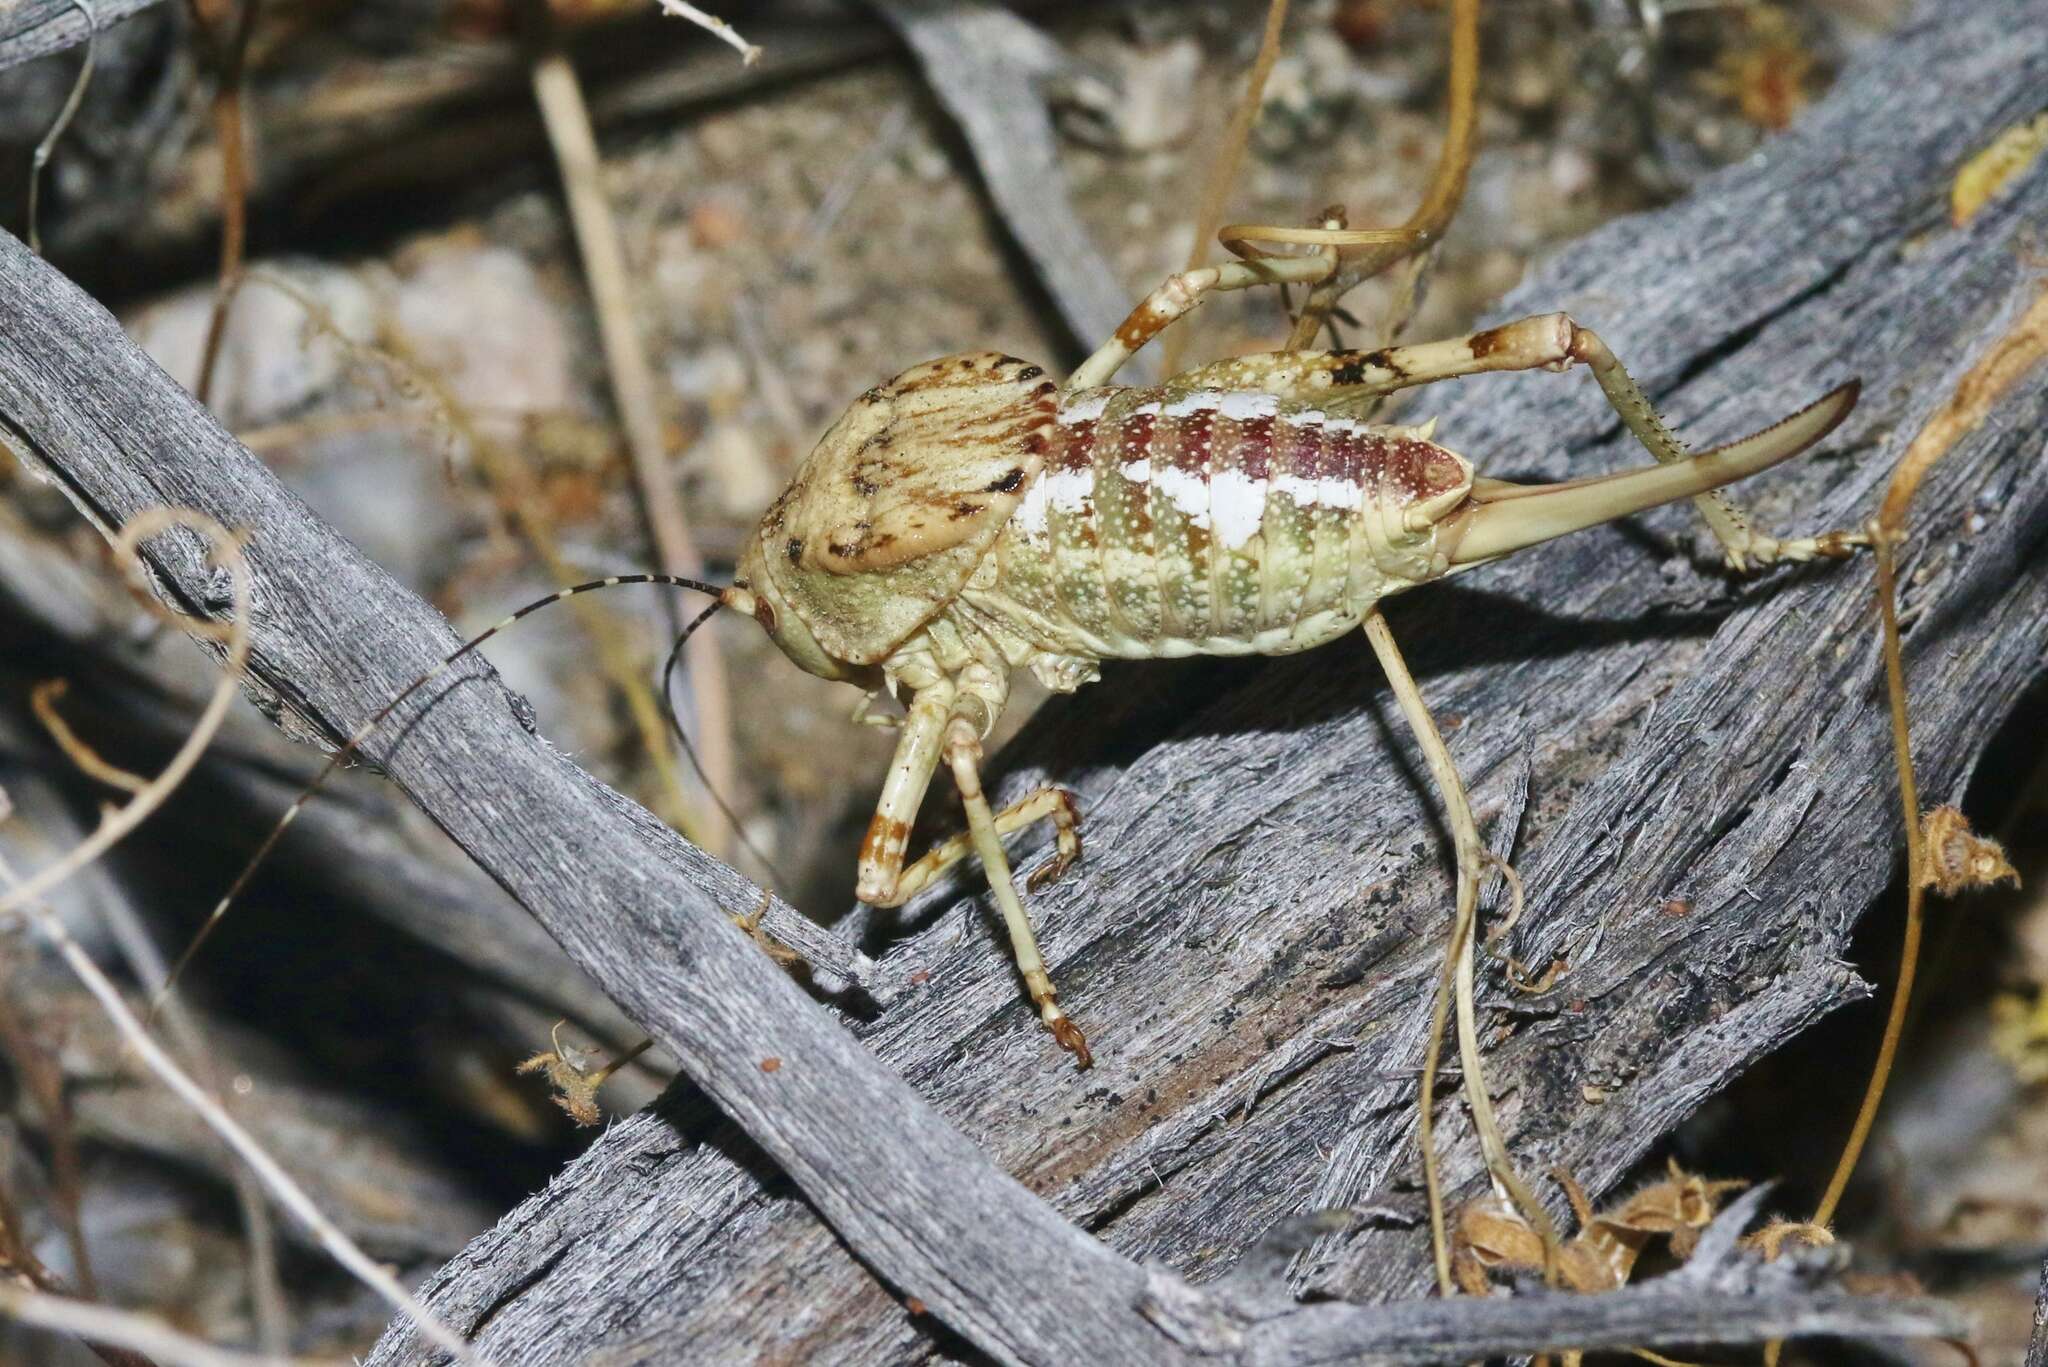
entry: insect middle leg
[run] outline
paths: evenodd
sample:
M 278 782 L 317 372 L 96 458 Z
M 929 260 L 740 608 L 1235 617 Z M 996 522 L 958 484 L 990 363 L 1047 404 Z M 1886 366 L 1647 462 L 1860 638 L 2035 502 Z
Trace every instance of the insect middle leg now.
M 1693 454 L 1669 429 L 1604 340 L 1560 312 L 1526 318 L 1461 338 L 1369 351 L 1278 352 L 1223 360 L 1174 378 L 1174 386 L 1257 391 L 1328 406 L 1359 404 L 1404 389 L 1475 374 L 1542 369 L 1561 371 L 1585 363 L 1621 420 L 1659 462 L 1682 463 Z M 1716 490 L 1693 499 L 1720 544 L 1729 567 L 1739 571 L 1780 561 L 1846 557 L 1854 546 L 1868 542 L 1864 534 L 1835 531 L 1812 537 L 1781 539 L 1755 529 L 1737 506 Z
M 1029 878 L 1034 891 L 1063 873 L 1080 854 L 1078 809 L 1065 790 L 1043 787 L 997 813 L 991 811 L 980 783 L 980 731 L 968 715 L 976 705 L 949 682 L 921 689 L 912 696 L 890 773 L 861 853 L 856 895 L 870 905 L 888 907 L 900 905 L 971 850 L 980 857 L 1010 938 L 1017 967 L 1046 1026 L 1084 1069 L 1093 1063 L 1084 1035 L 1060 1007 L 1001 842 L 1004 835 L 1042 818 L 1055 822 L 1056 853 Z M 968 834 L 950 838 L 907 867 L 904 861 L 909 833 L 936 766 L 942 758 L 953 773 L 969 822 Z
M 1056 851 L 1026 877 L 1027 891 L 1038 892 L 1062 876 L 1081 856 L 1079 809 L 1069 791 L 1048 785 L 1034 790 L 992 815 L 995 832 L 999 840 L 1040 820 L 1051 820 L 1055 827 Z M 895 896 L 904 901 L 915 895 L 975 849 L 971 831 L 944 840 L 896 874 Z
M 1072 373 L 1065 387 L 1073 391 L 1107 384 L 1124 362 L 1171 324 L 1189 313 L 1211 293 L 1277 284 L 1313 283 L 1329 277 L 1335 269 L 1335 257 L 1319 255 L 1296 257 L 1270 257 L 1207 266 L 1174 274 L 1148 294 L 1118 327 L 1113 337 L 1103 344 Z

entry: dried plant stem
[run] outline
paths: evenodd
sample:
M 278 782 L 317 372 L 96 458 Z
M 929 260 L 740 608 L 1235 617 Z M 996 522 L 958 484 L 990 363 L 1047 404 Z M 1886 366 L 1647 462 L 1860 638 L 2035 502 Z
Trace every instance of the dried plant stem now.
M 108 1360 L 113 1361 L 98 1345 L 148 1356 L 144 1361 L 180 1367 L 273 1367 L 279 1359 L 219 1349 L 180 1333 L 153 1316 L 129 1312 L 0 1280 L 0 1316 L 37 1328 L 78 1336 Z
M 1211 240 L 1220 225 L 1228 197 L 1238 176 L 1252 128 L 1262 104 L 1265 86 L 1280 53 L 1280 42 L 1289 8 L 1289 0 L 1270 0 L 1262 36 L 1244 91 L 1232 115 L 1205 182 L 1186 270 L 1199 268 L 1207 258 Z M 1166 375 L 1179 373 L 1189 335 L 1185 327 L 1171 330 L 1162 340 L 1161 367 Z
M 602 178 L 602 165 L 587 104 L 573 66 L 556 40 L 545 0 L 523 0 L 521 11 L 529 45 L 534 93 L 557 161 L 596 316 L 614 402 L 625 430 L 641 501 L 663 573 L 702 579 L 704 565 L 691 536 L 667 449 L 653 369 L 633 311 L 633 294 L 618 228 Z M 702 635 L 687 670 L 697 724 L 700 759 L 707 786 L 720 795 L 732 792 L 736 773 L 726 672 L 713 635 Z M 724 855 L 729 842 L 722 826 L 699 833 L 711 853 Z
M 222 1089 L 200 1025 L 181 1000 L 166 996 L 169 974 L 164 958 L 134 909 L 124 899 L 106 899 L 101 916 L 139 986 L 160 1006 L 171 1034 L 197 1079 L 226 1110 L 234 1106 L 231 1095 Z M 234 1191 L 246 1238 L 251 1300 L 258 1343 L 271 1355 L 283 1357 L 289 1345 L 289 1313 L 279 1271 L 275 1226 L 259 1177 L 229 1152 L 223 1163 Z
M 1924 926 L 1924 889 L 1925 852 L 1906 707 L 1906 696 L 1897 616 L 1894 545 L 1889 531 L 1874 538 L 1887 694 L 1907 843 L 1907 901 L 1899 967 L 1882 1039 L 1866 1091 L 1845 1146 L 1811 1222 L 1824 1226 L 1831 1221 L 1859 1159 L 1878 1112 L 1902 1035 L 1915 979 Z
M 1440 1290 L 1449 1295 L 1453 1290 L 1442 1191 L 1433 1142 L 1434 1077 L 1440 1058 L 1449 1002 L 1455 1001 L 1462 1082 L 1487 1169 L 1498 1191 L 1508 1198 L 1544 1244 L 1546 1277 L 1553 1271 L 1560 1238 L 1548 1214 L 1516 1172 L 1489 1098 L 1477 1036 L 1475 997 L 1476 914 L 1481 871 L 1498 861 L 1482 842 L 1460 776 L 1383 616 L 1377 610 L 1367 616 L 1363 626 L 1444 802 L 1455 845 L 1457 888 L 1452 934 L 1436 996 L 1420 1088 L 1419 1123 L 1434 1254 Z
M 1958 383 L 1950 397 L 1914 438 L 1889 484 L 1872 533 L 1888 701 L 1907 842 L 1907 908 L 1899 972 L 1879 1052 L 1851 1133 L 1812 1220 L 1822 1226 L 1831 1220 L 1857 1164 L 1880 1107 L 1904 1028 L 1923 932 L 1927 858 L 1913 763 L 1896 601 L 1896 550 L 1905 538 L 1907 512 L 1920 483 L 1935 462 L 1981 425 L 2000 396 L 2048 354 L 2048 291 L 2043 291 Z
M 241 282 L 245 247 L 248 180 L 242 89 L 246 58 L 259 0 L 241 0 L 233 34 L 223 43 L 218 27 L 221 16 L 208 0 L 191 0 L 190 7 L 210 51 L 216 82 L 214 117 L 222 161 L 222 225 L 218 284 L 206 335 L 194 393 L 202 404 L 210 403 L 212 386 L 232 304 Z
M 143 1026 L 116 988 L 41 898 L 51 887 L 92 861 L 154 811 L 185 778 L 218 729 L 236 692 L 250 652 L 249 608 L 252 590 L 250 571 L 236 539 L 211 518 L 191 510 L 158 508 L 139 514 L 120 529 L 113 546 L 131 573 L 140 573 L 139 542 L 172 527 L 184 527 L 206 536 L 216 561 L 233 576 L 232 615 L 226 623 L 183 617 L 176 620 L 186 632 L 225 644 L 225 668 L 209 701 L 169 764 L 123 807 L 109 813 L 95 832 L 31 878 L 22 881 L 5 858 L 0 858 L 0 882 L 8 889 L 0 899 L 0 912 L 27 911 L 143 1063 L 213 1130 L 339 1263 L 420 1326 L 423 1333 L 466 1363 L 478 1361 L 461 1338 L 441 1324 L 384 1269 L 325 1217 L 302 1189 L 227 1111 L 167 1054 Z
M 98 782 L 133 794 L 141 792 L 147 785 L 147 779 L 109 763 L 77 735 L 57 710 L 55 704 L 68 690 L 68 680 L 57 678 L 43 681 L 32 688 L 30 698 L 32 712 L 71 762 L 83 773 Z
M 40 203 L 43 172 L 54 151 L 56 144 L 73 121 L 91 81 L 96 62 L 99 20 L 90 0 L 71 0 L 85 16 L 88 26 L 81 67 L 57 115 L 33 152 L 26 199 L 26 240 L 30 250 L 40 254 Z
M 746 41 L 727 21 L 706 12 L 684 0 L 657 0 L 658 7 L 665 13 L 681 18 L 706 30 L 739 52 L 744 65 L 751 66 L 759 60 L 762 54 L 762 48 Z

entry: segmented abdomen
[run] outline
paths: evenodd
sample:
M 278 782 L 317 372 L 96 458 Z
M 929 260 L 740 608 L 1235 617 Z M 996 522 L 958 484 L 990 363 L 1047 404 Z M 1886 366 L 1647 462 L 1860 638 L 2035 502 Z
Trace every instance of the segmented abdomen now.
M 1375 426 L 1252 392 L 1149 388 L 1091 390 L 1064 400 L 1047 460 L 995 544 L 996 582 L 970 587 L 964 598 L 1030 632 L 1045 647 L 1104 658 L 1304 650 L 1350 628 L 1385 594 L 1441 572 L 1432 562 L 1433 533 L 1410 531 L 1403 515 L 1418 504 L 1454 502 L 1469 484 L 1469 466 L 1406 428 Z

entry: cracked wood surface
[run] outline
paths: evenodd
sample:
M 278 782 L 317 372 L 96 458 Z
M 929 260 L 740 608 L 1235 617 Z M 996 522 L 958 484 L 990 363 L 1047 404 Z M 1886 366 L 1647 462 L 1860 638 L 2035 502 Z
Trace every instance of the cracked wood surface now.
M 1025 1010 L 985 903 L 928 901 L 890 976 L 920 983 L 861 1035 L 999 1163 L 1111 1246 L 1200 1278 L 1216 1273 L 1277 1220 L 1321 1205 L 1415 1201 L 1412 1100 L 1428 994 L 1451 901 L 1445 844 L 1414 753 L 1361 641 L 1277 662 L 1114 666 L 1103 683 L 1048 708 L 1007 751 L 1009 796 L 1046 776 L 1079 790 L 1089 853 L 1074 876 L 1031 902 L 1065 1003 L 1100 1045 L 1092 1074 L 1068 1070 Z M 1512 950 L 1538 966 L 1561 954 L 1572 969 L 1548 997 L 1511 1000 L 1495 971 L 1489 992 L 1494 1088 L 1525 1172 L 1560 1163 L 1606 1189 L 1703 1100 L 1762 1055 L 1866 990 L 1841 961 L 1850 928 L 1894 874 L 1900 842 L 1877 678 L 1869 563 L 1816 567 L 1732 585 L 1687 555 L 1702 539 L 1683 509 L 1554 545 L 1398 602 L 1390 614 L 1488 823 L 1526 754 L 1534 761 L 1534 802 L 1516 849 L 1531 901 Z M 1961 232 L 1943 219 L 1948 179 L 1964 158 L 2037 107 L 2048 78 L 2048 20 L 2006 2 L 1930 13 L 1865 55 L 1799 127 L 1672 209 L 1611 225 L 1534 274 L 1499 315 L 1563 308 L 1607 338 L 1686 435 L 1700 445 L 1751 429 L 1856 374 L 1867 380 L 1862 407 L 1819 452 L 1740 491 L 1776 529 L 1853 525 L 1871 513 L 1892 461 L 2031 283 L 2020 230 L 2048 210 L 2048 174 L 2038 167 Z M 876 1284 L 744 1137 L 679 1091 L 627 1122 L 429 1282 L 430 1301 L 459 1324 L 490 1317 L 485 1346 L 524 1361 L 603 1343 L 636 1362 L 716 1349 L 820 1361 L 881 1362 L 956 1349 Z M 2024 385 L 1939 468 L 1918 500 L 1909 646 L 1924 786 L 1931 800 L 1960 796 L 1976 756 L 2042 666 L 2048 635 L 2048 470 L 2041 461 L 2042 385 Z M 1541 375 L 1440 386 L 1407 412 L 1442 414 L 1444 439 L 1498 475 L 1558 478 L 1640 462 L 1586 378 Z M 1398 1228 L 1325 1239 L 1296 1262 L 1294 1284 L 1358 1299 L 1414 1295 L 1428 1284 L 1422 1233 Z M 1452 1174 L 1474 1191 L 1478 1157 L 1454 1094 L 1443 1114 Z M 388 1337 L 376 1362 L 406 1361 L 402 1337 Z
M 1843 1296 L 1824 1263 L 1761 1265 L 1736 1244 L 1755 1207 L 1728 1212 L 1681 1275 L 1608 1297 L 1519 1298 L 1482 1305 L 1422 1298 L 1397 1306 L 1293 1304 L 1277 1274 L 1316 1222 L 1286 1221 L 1226 1283 L 1197 1290 L 1168 1268 L 1138 1265 L 1089 1238 L 1005 1176 L 776 971 L 707 894 L 707 883 L 731 875 L 562 759 L 533 734 L 521 704 L 472 671 L 375 742 L 388 771 L 635 1016 L 648 1024 L 876 1271 L 915 1295 L 997 1361 L 1187 1361 L 1218 1356 L 1274 1363 L 1338 1359 L 1396 1367 L 1488 1352 L 1825 1334 L 1951 1338 L 1966 1331 L 1962 1316 L 1938 1302 Z M 107 313 L 2 233 L 0 240 L 0 425 L 27 468 L 57 482 L 92 523 L 106 529 L 159 501 L 203 507 L 244 527 L 260 591 L 252 617 L 251 694 L 272 708 L 288 697 L 308 720 L 333 728 L 332 694 L 368 707 L 393 683 L 376 666 L 446 650 L 446 623 L 336 538 L 122 335 Z M 156 537 L 142 552 L 157 591 L 189 613 L 219 614 L 227 589 L 188 539 Z M 484 1307 L 473 1334 L 563 1261 L 564 1248 Z M 588 1341 L 541 1348 L 545 1355 L 587 1360 Z
M 0 70 L 83 43 L 95 24 L 100 32 L 154 4 L 158 0 L 90 0 L 84 5 L 75 0 L 0 0 Z

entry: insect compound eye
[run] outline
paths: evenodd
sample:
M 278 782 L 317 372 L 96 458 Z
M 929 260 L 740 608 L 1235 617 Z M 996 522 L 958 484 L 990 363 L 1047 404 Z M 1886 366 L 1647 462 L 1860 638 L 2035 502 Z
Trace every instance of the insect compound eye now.
M 778 622 L 774 609 L 764 598 L 757 597 L 754 606 L 753 615 L 762 628 L 771 635 L 776 634 Z

